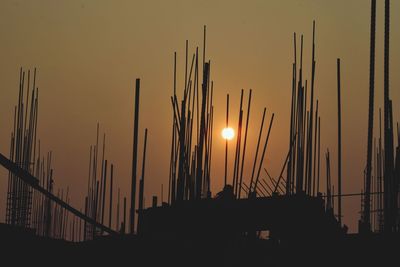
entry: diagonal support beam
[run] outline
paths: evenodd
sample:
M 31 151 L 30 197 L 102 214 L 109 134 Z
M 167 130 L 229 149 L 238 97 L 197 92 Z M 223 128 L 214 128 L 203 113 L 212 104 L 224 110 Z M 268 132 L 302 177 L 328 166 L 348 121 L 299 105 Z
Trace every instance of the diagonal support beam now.
M 110 234 L 114 235 L 118 235 L 117 232 L 99 223 L 98 222 L 82 213 L 54 195 L 39 185 L 39 180 L 26 171 L 21 168 L 2 154 L 0 152 L 0 165 L 1 165 L 18 177 L 28 185 L 59 205 L 81 219 L 93 225 Z

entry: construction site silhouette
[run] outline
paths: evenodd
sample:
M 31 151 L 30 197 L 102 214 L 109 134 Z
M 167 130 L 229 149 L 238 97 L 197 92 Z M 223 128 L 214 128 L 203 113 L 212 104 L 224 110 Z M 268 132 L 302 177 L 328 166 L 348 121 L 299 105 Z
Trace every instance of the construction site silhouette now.
M 135 81 L 131 187 L 129 196 L 123 196 L 116 186 L 113 164 L 104 157 L 106 135 L 101 136 L 99 123 L 96 130 L 96 143 L 90 147 L 89 172 L 83 205 L 78 208 L 72 205 L 68 189 L 55 189 L 52 165 L 52 152 L 44 153 L 37 138 L 39 96 L 36 84 L 37 70 L 20 70 L 18 102 L 14 111 L 14 127 L 11 131 L 9 156 L 0 153 L 0 164 L 9 172 L 5 223 L 0 224 L 0 242 L 2 261 L 14 266 L 25 264 L 42 265 L 80 265 L 194 266 L 395 266 L 399 261 L 396 251 L 400 243 L 399 189 L 400 185 L 400 135 L 397 123 L 397 143 L 393 115 L 394 105 L 389 94 L 389 46 L 390 0 L 385 0 L 384 43 L 384 94 L 383 115 L 379 108 L 379 136 L 374 143 L 373 129 L 374 121 L 376 0 L 371 0 L 369 90 L 368 123 L 368 136 L 364 183 L 361 193 L 342 194 L 342 165 L 341 121 L 342 115 L 341 98 L 341 60 L 337 58 L 336 65 L 337 107 L 337 138 L 338 158 L 333 166 L 329 150 L 321 153 L 321 105 L 315 95 L 316 58 L 315 54 L 316 22 L 312 23 L 311 77 L 306 80 L 303 67 L 303 36 L 293 35 L 292 89 L 287 154 L 279 176 L 273 177 L 265 167 L 270 134 L 273 130 L 274 114 L 264 107 L 261 124 L 249 125 L 253 90 L 241 90 L 239 110 L 231 103 L 228 94 L 226 100 L 226 128 L 233 111 L 238 115 L 238 124 L 232 141 L 224 143 L 225 153 L 224 177 L 211 176 L 214 120 L 213 83 L 211 76 L 211 61 L 206 59 L 206 27 L 204 26 L 202 51 L 197 47 L 190 57 L 186 41 L 185 74 L 184 87 L 178 93 L 176 52 L 174 56 L 174 84 L 171 98 L 165 100 L 172 104 L 172 133 L 167 198 L 155 196 L 149 197 L 151 205 L 146 207 L 144 189 L 151 178 L 145 175 L 147 143 L 152 137 L 151 129 L 139 129 L 141 79 Z M 348 228 L 342 221 L 342 198 L 359 196 L 361 203 L 358 233 L 349 233 Z M 254 156 L 246 151 L 249 127 L 259 132 Z M 212 179 L 225 180 L 219 192 L 211 192 Z M 252 158 L 251 175 L 244 174 L 245 157 Z M 337 181 L 331 178 L 331 169 L 337 167 L 338 173 Z M 234 158 L 234 165 L 229 167 L 228 157 Z M 321 164 L 326 165 L 326 174 L 321 173 Z M 143 143 L 138 137 L 140 131 L 144 133 Z M 138 147 L 142 147 L 143 154 L 139 155 Z M 321 188 L 322 178 L 327 188 Z

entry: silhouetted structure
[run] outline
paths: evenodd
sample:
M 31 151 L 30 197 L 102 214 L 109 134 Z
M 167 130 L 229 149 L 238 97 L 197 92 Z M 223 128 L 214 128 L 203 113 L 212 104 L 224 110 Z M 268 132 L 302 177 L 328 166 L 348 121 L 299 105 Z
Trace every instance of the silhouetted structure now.
M 114 165 L 105 157 L 106 137 L 104 133 L 101 154 L 99 141 L 100 129 L 97 123 L 96 143 L 90 146 L 87 192 L 85 196 L 83 211 L 69 205 L 69 190 L 58 189 L 57 196 L 51 163 L 52 153 L 48 152 L 46 160 L 40 155 L 40 142 L 36 150 L 38 110 L 38 91 L 36 87 L 36 69 L 33 78 L 32 94 L 29 105 L 30 71 L 28 77 L 25 103 L 25 72 L 20 71 L 20 82 L 18 104 L 15 109 L 14 122 L 9 159 L 0 153 L 0 164 L 9 171 L 6 224 L 0 226 L 0 241 L 13 246 L 22 242 L 33 256 L 38 251 L 55 251 L 54 257 L 70 257 L 90 260 L 91 264 L 101 264 L 105 260 L 121 263 L 132 261 L 131 252 L 135 252 L 134 262 L 144 265 L 196 265 L 257 266 L 262 265 L 289 266 L 319 263 L 327 258 L 332 259 L 332 266 L 343 264 L 344 260 L 362 265 L 394 259 L 396 254 L 389 250 L 400 242 L 398 199 L 400 176 L 400 134 L 397 128 L 398 142 L 394 156 L 393 109 L 389 94 L 389 0 L 385 1 L 384 124 L 383 128 L 384 148 L 382 148 L 381 111 L 378 144 L 373 141 L 376 0 L 371 0 L 370 70 L 367 157 L 364 191 L 359 194 L 346 194 L 342 193 L 341 158 L 341 80 L 340 59 L 337 59 L 338 141 L 338 173 L 336 195 L 331 172 L 331 160 L 329 148 L 325 154 L 326 176 L 326 187 L 320 192 L 321 106 L 316 96 L 315 76 L 316 70 L 315 20 L 313 23 L 310 94 L 307 98 L 308 83 L 303 74 L 303 34 L 300 38 L 300 55 L 298 64 L 297 37 L 294 33 L 294 61 L 292 65 L 292 80 L 288 151 L 279 176 L 271 176 L 264 163 L 274 119 L 274 112 L 270 117 L 268 129 L 263 135 L 266 112 L 264 108 L 250 177 L 244 174 L 251 111 L 252 89 L 248 92 L 247 113 L 243 101 L 245 90 L 241 90 L 232 177 L 228 180 L 228 140 L 225 145 L 224 188 L 213 196 L 210 188 L 211 178 L 214 107 L 210 60 L 206 61 L 206 28 L 204 27 L 202 65 L 199 67 L 199 50 L 194 51 L 189 68 L 188 40 L 186 46 L 184 85 L 180 101 L 177 94 L 176 67 L 176 52 L 174 56 L 174 79 L 171 100 L 173 115 L 169 178 L 167 203 L 163 202 L 163 185 L 161 191 L 161 205 L 158 205 L 158 195 L 152 196 L 151 207 L 145 208 L 145 171 L 148 130 L 144 131 L 143 153 L 141 174 L 138 180 L 138 152 L 140 79 L 136 79 L 134 107 L 131 190 L 128 208 L 127 196 L 123 196 L 123 217 L 120 221 L 120 187 L 118 191 L 116 208 L 113 199 L 116 183 Z M 360 235 L 347 234 L 347 226 L 342 225 L 342 197 L 361 197 Z M 226 126 L 229 126 L 230 99 L 227 94 Z M 354 256 L 348 260 L 350 247 Z M 51 262 L 52 254 L 44 259 Z
M 375 71 L 375 46 L 376 12 L 376 0 L 371 0 L 371 17 L 370 40 L 370 59 L 369 94 L 368 123 L 367 158 L 365 188 L 364 213 L 363 214 L 362 220 L 364 224 L 362 227 L 367 231 L 371 231 L 371 216 L 370 214 L 371 210 L 370 206 L 371 200 L 371 186 L 372 152 L 373 126 L 374 104 L 374 93 Z

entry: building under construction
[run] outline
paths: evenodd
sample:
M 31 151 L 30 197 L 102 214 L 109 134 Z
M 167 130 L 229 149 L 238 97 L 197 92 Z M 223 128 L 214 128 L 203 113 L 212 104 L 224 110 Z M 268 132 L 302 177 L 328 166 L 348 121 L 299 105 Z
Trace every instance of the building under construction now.
M 201 52 L 198 47 L 191 55 L 186 41 L 184 85 L 181 89 L 176 82 L 176 53 L 174 57 L 173 92 L 169 100 L 172 108 L 171 143 L 167 202 L 159 202 L 157 196 L 153 196 L 151 205 L 146 208 L 144 198 L 147 137 L 149 132 L 144 128 L 144 141 L 138 140 L 140 112 L 140 79 L 136 79 L 134 105 L 131 192 L 130 196 L 121 196 L 120 189 L 115 190 L 114 165 L 105 158 L 106 134 L 101 135 L 98 124 L 95 143 L 90 147 L 87 186 L 82 208 L 73 207 L 70 203 L 69 188 L 56 188 L 52 165 L 52 152 L 42 152 L 37 135 L 37 124 L 39 113 L 39 92 L 36 86 L 36 70 L 20 71 L 19 95 L 14 114 L 14 126 L 11 132 L 9 155 L 0 154 L 0 164 L 9 171 L 5 223 L 0 226 L 1 256 L 14 265 L 25 263 L 46 264 L 138 264 L 142 266 L 297 266 L 316 265 L 321 266 L 373 265 L 378 266 L 398 262 L 395 250 L 400 243 L 399 187 L 400 183 L 400 132 L 394 128 L 393 113 L 395 106 L 390 97 L 389 82 L 390 0 L 385 0 L 384 43 L 384 98 L 383 115 L 379 108 L 379 136 L 374 137 L 375 52 L 376 8 L 376 0 L 371 0 L 369 96 L 367 152 L 364 185 L 360 193 L 343 194 L 341 172 L 341 61 L 337 58 L 337 139 L 338 157 L 334 166 L 329 151 L 321 151 L 321 120 L 319 102 L 315 97 L 316 49 L 316 23 L 312 24 L 311 77 L 305 78 L 303 66 L 303 35 L 293 35 L 292 89 L 287 154 L 278 177 L 272 177 L 264 166 L 270 134 L 273 129 L 274 115 L 264 108 L 258 130 L 259 134 L 254 155 L 246 154 L 253 91 L 242 90 L 238 110 L 233 108 L 228 94 L 226 101 L 226 126 L 233 111 L 238 116 L 237 137 L 233 146 L 225 145 L 224 187 L 218 192 L 211 192 L 214 106 L 211 73 L 211 61 L 206 59 L 206 28 Z M 342 221 L 342 200 L 346 197 L 359 197 L 361 201 L 359 233 L 350 235 Z M 252 158 L 250 181 L 244 178 L 245 158 Z M 331 167 L 339 170 L 337 179 L 331 179 Z M 228 157 L 234 158 L 234 166 L 228 166 Z M 143 155 L 138 155 L 139 145 L 143 145 Z M 322 164 L 326 166 L 326 174 L 320 171 Z M 143 166 L 137 166 L 140 158 Z M 228 177 L 228 169 L 234 174 Z

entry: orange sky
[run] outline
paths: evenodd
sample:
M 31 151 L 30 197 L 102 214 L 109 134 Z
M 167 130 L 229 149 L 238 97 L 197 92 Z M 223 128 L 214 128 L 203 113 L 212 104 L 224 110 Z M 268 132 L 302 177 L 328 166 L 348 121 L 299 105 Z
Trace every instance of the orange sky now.
M 237 109 L 241 89 L 253 88 L 253 97 L 245 172 L 249 172 L 263 106 L 267 107 L 268 118 L 275 112 L 275 120 L 265 161 L 266 168 L 277 177 L 287 152 L 293 53 L 292 32 L 305 33 L 305 77 L 310 79 L 311 41 L 312 20 L 316 19 L 316 96 L 319 100 L 322 125 L 321 150 L 331 149 L 332 176 L 336 182 L 337 148 L 336 57 L 342 59 L 342 91 L 343 193 L 352 193 L 361 191 L 366 154 L 369 54 L 369 36 L 370 2 L 365 0 L 320 1 L 316 0 L 224 1 L 1 1 L 0 6 L 0 152 L 8 155 L 13 109 L 17 101 L 19 67 L 38 68 L 38 85 L 40 89 L 39 134 L 43 151 L 53 150 L 56 186 L 70 187 L 73 206 L 81 206 L 86 188 L 89 146 L 95 142 L 96 122 L 100 122 L 101 131 L 107 134 L 106 158 L 115 164 L 115 177 L 124 195 L 129 192 L 131 171 L 133 116 L 133 93 L 135 78 L 141 78 L 140 137 L 139 155 L 141 155 L 144 127 L 149 128 L 146 195 L 149 203 L 150 195 L 160 194 L 161 184 L 167 189 L 172 114 L 169 97 L 172 93 L 173 51 L 178 52 L 178 85 L 183 84 L 185 40 L 189 39 L 190 53 L 194 52 L 196 45 L 201 46 L 203 25 L 207 25 L 207 57 L 212 61 L 211 74 L 214 85 L 215 106 L 212 179 L 213 194 L 222 188 L 223 176 L 224 142 L 219 134 L 224 124 L 226 94 L 230 92 L 232 105 Z M 392 0 L 391 35 L 391 75 L 390 88 L 394 106 L 395 121 L 399 119 L 400 80 L 397 74 L 400 69 L 400 13 L 400 2 Z M 377 1 L 377 45 L 375 114 L 383 102 L 383 1 Z M 359 197 L 344 200 L 344 222 L 355 232 L 359 215 L 360 201 Z M 4 222 L 6 182 L 7 173 L 0 169 L 0 220 Z M 325 165 L 323 159 L 321 174 L 325 174 Z

